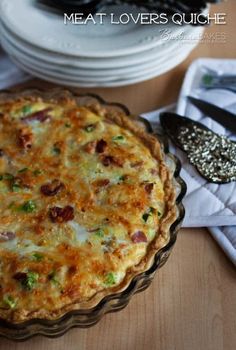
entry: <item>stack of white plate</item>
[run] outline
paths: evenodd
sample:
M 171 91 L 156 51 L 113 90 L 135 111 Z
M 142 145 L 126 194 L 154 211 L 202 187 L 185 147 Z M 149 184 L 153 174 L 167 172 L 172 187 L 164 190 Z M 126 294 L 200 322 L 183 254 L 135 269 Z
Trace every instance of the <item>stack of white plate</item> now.
M 127 85 L 143 81 L 157 76 L 171 69 L 183 61 L 198 43 L 203 31 L 202 27 L 180 26 L 170 23 L 163 25 L 158 24 L 146 25 L 136 24 L 132 22 L 126 25 L 122 24 L 111 24 L 109 13 L 115 13 L 118 19 L 121 13 L 132 13 L 134 18 L 141 10 L 130 6 L 116 6 L 104 8 L 99 12 L 107 12 L 103 24 L 95 24 L 90 21 L 86 24 L 64 24 L 64 18 L 63 13 L 55 13 L 46 7 L 42 7 L 39 2 L 32 0 L 17 0 L 0 0 L 0 38 L 2 46 L 17 65 L 27 72 L 42 79 L 63 85 L 80 87 L 106 87 Z

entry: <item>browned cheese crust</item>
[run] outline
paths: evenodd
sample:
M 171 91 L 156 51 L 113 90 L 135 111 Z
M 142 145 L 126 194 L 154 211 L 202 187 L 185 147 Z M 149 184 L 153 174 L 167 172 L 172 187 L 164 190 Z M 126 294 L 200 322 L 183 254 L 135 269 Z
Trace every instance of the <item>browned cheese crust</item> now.
M 33 91 L 16 94 L 0 94 L 0 254 L 1 258 L 0 273 L 0 318 L 16 323 L 36 318 L 55 319 L 72 310 L 87 309 L 97 305 L 100 300 L 107 295 L 120 292 L 126 288 L 134 276 L 148 269 L 151 265 L 155 255 L 170 239 L 169 230 L 177 215 L 176 200 L 172 174 L 165 162 L 162 146 L 156 137 L 146 132 L 145 128 L 133 117 L 129 116 L 117 109 L 98 103 L 91 103 L 81 107 L 82 99 L 68 91 L 57 90 L 49 92 Z

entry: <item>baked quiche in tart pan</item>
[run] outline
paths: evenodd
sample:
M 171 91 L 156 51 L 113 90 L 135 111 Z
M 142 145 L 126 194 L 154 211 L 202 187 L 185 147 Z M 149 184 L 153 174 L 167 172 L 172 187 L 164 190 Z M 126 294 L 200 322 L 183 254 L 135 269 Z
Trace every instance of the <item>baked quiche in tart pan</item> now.
M 15 93 L 5 92 L 0 93 L 0 303 L 0 335 L 13 339 L 23 340 L 37 334 L 53 337 L 61 335 L 73 326 L 86 327 L 95 324 L 105 313 L 118 310 L 126 306 L 133 294 L 146 288 L 150 283 L 156 270 L 164 264 L 176 239 L 177 232 L 184 215 L 184 211 L 181 200 L 186 190 L 184 182 L 179 178 L 180 165 L 174 156 L 169 154 L 161 139 L 152 133 L 150 126 L 144 119 L 131 116 L 128 110 L 122 105 L 105 103 L 101 98 L 93 95 L 82 96 L 70 91 L 56 89 L 49 92 L 34 90 Z

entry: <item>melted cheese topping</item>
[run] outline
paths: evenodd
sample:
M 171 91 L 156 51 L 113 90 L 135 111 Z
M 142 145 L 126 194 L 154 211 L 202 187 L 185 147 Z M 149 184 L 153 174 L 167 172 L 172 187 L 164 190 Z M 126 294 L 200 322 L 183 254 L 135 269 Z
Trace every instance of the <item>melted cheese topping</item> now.
M 163 185 L 158 174 L 159 164 L 152 156 L 149 149 L 131 132 L 96 114 L 85 108 L 76 106 L 72 101 L 60 105 L 39 100 L 21 100 L 0 105 L 0 257 L 0 315 L 14 318 L 19 310 L 24 310 L 24 318 L 30 318 L 30 313 L 40 310 L 53 311 L 75 301 L 86 301 L 100 291 L 118 286 L 126 276 L 127 270 L 139 264 L 146 254 L 149 244 L 156 236 L 161 218 L 165 210 Z M 45 190 L 45 186 L 51 190 L 50 195 Z M 70 207 L 70 215 L 64 209 Z M 55 180 L 59 188 L 55 188 Z M 53 209 L 57 208 L 53 216 Z

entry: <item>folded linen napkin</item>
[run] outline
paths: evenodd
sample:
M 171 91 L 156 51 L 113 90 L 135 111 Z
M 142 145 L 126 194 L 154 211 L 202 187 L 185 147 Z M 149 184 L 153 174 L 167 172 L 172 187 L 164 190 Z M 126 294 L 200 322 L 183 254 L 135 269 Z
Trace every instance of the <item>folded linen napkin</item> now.
M 201 175 L 195 174 L 195 179 L 189 172 L 190 165 L 182 164 L 182 168 L 181 175 L 187 184 L 188 187 L 187 194 L 183 201 L 186 211 L 183 227 L 208 227 L 208 228 L 212 235 L 224 251 L 234 264 L 236 267 L 236 224 L 234 223 L 235 226 L 222 226 L 221 221 L 223 217 L 224 225 L 227 225 L 228 219 L 228 214 L 231 216 L 230 212 L 226 210 L 218 210 L 218 204 L 217 194 L 217 190 L 214 195 L 208 195 L 208 190 L 204 191 L 204 184 L 199 186 L 194 185 L 194 181 Z M 150 121 L 155 132 L 161 132 L 161 128 L 159 122 L 159 117 L 160 113 L 165 111 L 176 112 L 176 105 L 174 104 L 161 109 L 142 115 Z M 201 215 L 202 207 L 209 206 L 212 212 L 212 217 L 206 217 Z M 176 154 L 180 159 L 178 152 L 173 145 L 170 145 L 170 151 Z M 210 224 L 209 226 L 205 220 L 210 219 Z M 209 227 L 212 225 L 219 225 L 219 227 Z M 234 199 L 236 200 L 235 192 L 234 194 Z M 229 225 L 231 225 L 231 220 L 229 220 Z
M 235 217 L 236 207 L 235 203 L 231 209 L 231 205 L 236 199 L 236 183 L 218 186 L 205 183 L 195 171 L 184 157 L 185 155 L 180 151 L 171 146 L 171 151 L 181 158 L 183 163 L 183 169 L 181 175 L 188 184 L 188 192 L 184 202 L 186 210 L 186 216 L 183 226 L 187 227 L 196 226 L 202 226 L 206 227 L 213 226 L 224 226 L 222 227 L 212 227 L 209 229 L 213 236 L 235 265 L 236 265 L 236 216 Z M 7 57 L 0 49 L 0 89 L 4 89 L 26 80 L 31 77 L 19 70 Z M 149 120 L 157 131 L 160 130 L 159 117 L 160 112 L 168 110 L 171 111 L 176 111 L 176 104 L 142 115 Z M 195 62 L 187 73 L 184 86 L 192 87 L 190 83 L 189 72 L 192 79 L 196 64 Z M 180 102 L 177 107 L 179 113 L 188 115 L 192 111 L 185 112 L 184 104 Z M 232 100 L 227 103 L 232 105 L 236 102 L 232 96 Z M 221 129 L 215 131 L 222 132 L 222 126 Z M 224 96 L 221 95 L 222 101 L 224 100 Z M 184 92 L 188 94 L 186 87 Z M 210 185 L 214 190 L 209 189 Z M 230 208 L 226 208 L 229 204 Z M 184 96 L 183 91 L 181 96 Z M 227 226 L 229 225 L 235 225 L 235 226 Z M 213 125 L 207 125 L 210 127 Z
M 180 159 L 182 164 L 182 168 L 181 175 L 188 185 L 187 195 L 184 200 L 184 204 L 186 209 L 186 214 L 183 226 L 188 227 L 208 227 L 213 236 L 221 246 L 234 264 L 236 265 L 236 182 L 220 185 L 209 183 L 199 175 L 195 168 L 190 164 L 185 153 L 171 145 L 171 152 L 175 153 Z M 170 106 L 158 111 L 151 112 L 143 115 L 158 129 L 159 125 L 159 115 L 161 111 L 167 110 L 172 111 L 176 110 L 179 114 L 187 116 L 206 125 L 215 132 L 229 137 L 236 142 L 236 136 L 219 124 L 211 119 L 205 116 L 189 103 L 185 96 L 193 95 L 236 113 L 236 94 L 229 91 L 217 89 L 205 91 L 200 87 L 201 78 L 208 68 L 222 74 L 236 74 L 236 60 L 202 59 L 198 59 L 189 67 L 184 81 L 176 108 Z

